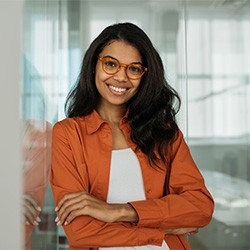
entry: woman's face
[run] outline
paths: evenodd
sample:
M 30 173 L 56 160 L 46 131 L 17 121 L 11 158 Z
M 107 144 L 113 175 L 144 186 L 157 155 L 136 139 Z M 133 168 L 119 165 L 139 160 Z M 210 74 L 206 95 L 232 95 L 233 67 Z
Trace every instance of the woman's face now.
M 95 81 L 97 89 L 100 94 L 100 99 L 99 106 L 108 105 L 123 106 L 137 93 L 141 79 L 132 80 L 127 76 L 125 67 L 121 67 L 119 71 L 113 75 L 108 74 L 103 70 L 102 63 L 99 59 L 97 62 L 96 69 Z M 114 41 L 105 47 L 102 51 L 99 56 L 103 58 L 109 57 L 117 60 L 121 63 L 125 64 L 138 63 L 142 63 L 142 59 L 140 54 L 138 50 L 134 47 L 122 41 Z

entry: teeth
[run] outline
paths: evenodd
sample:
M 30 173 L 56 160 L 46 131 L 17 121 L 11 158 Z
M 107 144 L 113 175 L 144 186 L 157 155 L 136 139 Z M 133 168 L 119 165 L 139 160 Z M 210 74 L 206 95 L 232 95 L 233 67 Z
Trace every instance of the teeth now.
M 121 88 L 115 87 L 111 85 L 109 85 L 109 89 L 110 88 L 115 91 L 117 92 L 121 92 L 119 93 L 124 92 L 126 91 L 126 88 Z

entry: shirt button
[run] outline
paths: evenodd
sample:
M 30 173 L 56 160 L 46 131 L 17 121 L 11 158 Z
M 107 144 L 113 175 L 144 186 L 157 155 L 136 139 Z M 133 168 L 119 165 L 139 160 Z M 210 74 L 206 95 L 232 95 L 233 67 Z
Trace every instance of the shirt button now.
M 153 191 L 150 189 L 148 189 L 147 192 L 149 194 Z

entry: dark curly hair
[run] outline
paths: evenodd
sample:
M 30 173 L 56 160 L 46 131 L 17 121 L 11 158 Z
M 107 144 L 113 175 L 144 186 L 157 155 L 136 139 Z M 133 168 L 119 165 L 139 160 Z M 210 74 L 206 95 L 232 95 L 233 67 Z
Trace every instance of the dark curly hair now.
M 178 132 L 178 127 L 176 123 L 175 116 L 180 107 L 180 99 L 177 93 L 167 82 L 164 76 L 164 70 L 162 61 L 158 53 L 152 44 L 145 32 L 135 25 L 131 23 L 118 23 L 105 28 L 101 33 L 91 44 L 85 54 L 83 59 L 81 71 L 76 84 L 73 89 L 69 92 L 65 106 L 66 117 L 85 116 L 91 113 L 96 107 L 99 97 L 99 93 L 95 84 L 95 69 L 97 62 L 97 57 L 104 48 L 113 41 L 123 41 L 137 49 L 142 56 L 143 64 L 149 69 L 142 77 L 138 92 L 135 95 L 127 104 L 128 114 L 128 121 L 131 127 L 131 139 L 143 153 L 147 155 L 150 162 L 156 165 L 159 159 L 163 160 L 166 163 L 168 159 L 169 147 L 176 137 Z

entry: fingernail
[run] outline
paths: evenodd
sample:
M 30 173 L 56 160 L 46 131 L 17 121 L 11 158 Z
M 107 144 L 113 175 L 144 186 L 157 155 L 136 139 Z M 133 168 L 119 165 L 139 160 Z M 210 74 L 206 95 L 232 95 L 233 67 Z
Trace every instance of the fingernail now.
M 69 222 L 65 221 L 64 225 L 67 225 L 68 223 Z
M 56 213 L 59 209 L 58 207 L 55 207 L 55 208 Z
M 36 208 L 38 209 L 36 210 L 41 211 L 41 208 L 39 207 Z
M 37 226 L 39 225 L 37 221 L 34 221 L 33 224 Z
M 36 217 L 36 221 L 39 222 L 41 222 L 41 219 L 38 217 Z
M 27 220 L 25 223 L 26 225 L 30 225 L 30 224 Z
M 58 222 L 59 220 L 58 216 L 57 218 L 56 216 L 55 222 Z
M 59 226 L 61 225 L 61 222 L 59 220 L 56 225 Z

